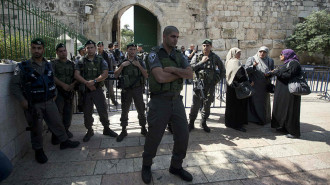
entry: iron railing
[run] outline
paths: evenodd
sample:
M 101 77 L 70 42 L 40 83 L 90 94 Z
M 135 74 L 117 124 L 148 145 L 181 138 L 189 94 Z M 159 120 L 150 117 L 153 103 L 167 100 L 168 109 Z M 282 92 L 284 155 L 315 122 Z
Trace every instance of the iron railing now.
M 73 55 L 77 55 L 76 50 L 78 41 L 84 43 L 87 39 L 83 35 L 79 34 L 76 30 L 69 27 L 50 15 L 50 14 L 43 11 L 26 0 L 1 0 L 0 9 L 0 59 L 8 59 L 17 61 L 21 61 L 30 57 L 29 46 L 32 39 L 37 37 L 42 38 L 45 42 L 45 52 L 44 56 L 49 59 L 55 58 L 55 44 L 62 43 L 66 44 L 66 40 L 70 37 L 73 45 Z

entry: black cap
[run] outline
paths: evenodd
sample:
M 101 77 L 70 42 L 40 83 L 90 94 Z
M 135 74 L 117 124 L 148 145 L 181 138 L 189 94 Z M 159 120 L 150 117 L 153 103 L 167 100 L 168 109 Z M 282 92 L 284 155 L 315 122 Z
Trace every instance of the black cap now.
M 62 43 L 58 43 L 60 44 L 57 44 L 55 49 L 58 50 L 60 48 L 65 47 L 63 48 L 67 47 Z
M 97 44 L 97 45 L 102 44 L 100 45 L 104 45 L 102 41 L 98 41 Z
M 40 45 L 44 46 L 45 43 L 44 43 L 43 39 L 39 38 L 36 38 L 32 40 L 31 43 L 32 44 Z
M 207 44 L 212 45 L 212 40 L 208 39 L 206 39 L 201 43 L 203 44 Z
M 85 46 L 89 44 L 97 45 L 96 44 L 94 41 L 90 40 L 88 40 L 85 44 Z
M 127 49 L 130 47 L 136 47 L 136 44 L 134 43 L 130 43 L 128 44 L 127 45 Z

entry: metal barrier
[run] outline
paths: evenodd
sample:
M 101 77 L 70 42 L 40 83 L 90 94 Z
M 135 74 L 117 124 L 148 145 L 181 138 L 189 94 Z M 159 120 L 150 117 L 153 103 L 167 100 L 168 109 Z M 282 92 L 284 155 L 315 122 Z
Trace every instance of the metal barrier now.
M 307 80 L 312 92 L 317 93 L 322 93 L 321 98 L 323 98 L 327 100 L 330 100 L 330 97 L 328 92 L 328 88 L 330 77 L 330 67 L 322 66 L 316 66 L 306 65 L 302 65 L 302 69 L 306 74 Z
M 225 87 L 224 82 L 225 84 L 225 79 L 222 79 L 216 86 L 214 97 L 215 97 L 213 102 L 211 106 L 211 108 L 219 108 L 223 106 L 223 104 L 222 104 L 225 100 Z M 187 84 L 187 82 L 184 86 L 182 92 L 181 90 L 181 94 L 184 98 L 183 101 L 185 108 L 190 108 L 191 106 L 193 95 L 193 91 L 194 85 L 192 84 Z M 114 82 L 113 89 L 114 87 L 115 96 L 117 101 L 120 102 L 121 98 L 121 89 L 117 89 L 117 80 L 112 81 Z M 111 112 L 115 112 L 121 110 L 120 105 L 118 106 L 117 107 L 111 104 L 110 98 L 107 98 L 108 110 Z M 148 81 L 147 79 L 145 86 L 144 101 L 146 105 L 146 107 L 149 100 L 149 96 Z M 135 110 L 134 102 L 133 100 L 130 110 Z M 77 104 L 78 100 L 77 96 L 75 96 L 75 104 Z M 74 113 L 78 113 L 77 107 L 74 111 Z M 106 88 L 103 89 L 106 90 Z
M 308 85 L 309 83 L 312 93 L 322 93 L 321 98 L 328 100 L 330 100 L 330 97 L 328 92 L 328 88 L 330 77 L 330 67 L 320 66 L 312 66 L 302 65 L 302 70 L 306 73 L 307 77 Z M 225 79 L 222 79 L 216 86 L 215 93 L 215 97 L 214 101 L 211 106 L 211 108 L 222 108 L 225 101 L 226 90 Z M 184 98 L 183 101 L 185 108 L 190 108 L 191 106 L 194 85 L 186 83 L 183 88 L 181 94 Z M 119 103 L 120 98 L 120 94 L 121 90 L 116 88 L 117 86 L 117 80 L 114 80 L 114 88 L 116 99 Z M 113 105 L 111 105 L 110 99 L 107 99 L 108 107 L 110 112 L 115 112 L 121 110 L 120 107 L 116 107 Z M 149 93 L 148 85 L 148 81 L 146 81 L 145 91 L 144 95 L 144 99 L 146 106 L 149 101 L 148 91 Z M 130 110 L 135 110 L 134 102 L 133 102 Z M 276 79 L 274 76 L 272 79 L 272 83 L 275 84 Z
M 76 55 L 77 41 L 84 42 L 88 40 L 82 35 L 78 34 L 75 30 L 70 28 L 53 17 L 49 14 L 41 10 L 26 0 L 1 0 L 0 9 L 0 22 L 1 20 L 0 28 L 0 59 L 8 59 L 17 61 L 21 61 L 30 57 L 29 46 L 32 38 L 41 37 L 46 43 L 44 56 L 49 59 L 55 58 L 55 44 L 62 43 L 66 44 L 67 37 L 71 37 L 74 42 L 74 55 Z

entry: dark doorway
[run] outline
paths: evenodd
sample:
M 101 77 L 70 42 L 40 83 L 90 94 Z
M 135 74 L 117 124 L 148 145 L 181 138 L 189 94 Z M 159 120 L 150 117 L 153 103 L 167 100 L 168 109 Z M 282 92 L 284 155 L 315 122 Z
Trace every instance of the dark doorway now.
M 151 48 L 157 45 L 157 28 L 158 30 L 157 21 L 157 17 L 155 16 L 147 10 L 139 6 L 134 6 L 134 42 L 143 44 L 143 47 L 144 51 L 148 52 L 152 49 Z

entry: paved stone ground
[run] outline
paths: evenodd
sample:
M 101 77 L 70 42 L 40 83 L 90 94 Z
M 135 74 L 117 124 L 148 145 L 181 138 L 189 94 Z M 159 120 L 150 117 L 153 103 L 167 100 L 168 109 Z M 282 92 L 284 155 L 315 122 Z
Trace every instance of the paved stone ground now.
M 250 123 L 247 127 L 248 132 L 244 133 L 229 129 L 224 126 L 224 108 L 211 109 L 212 113 L 208 122 L 212 130 L 208 135 L 197 127 L 190 135 L 188 152 L 183 166 L 194 175 L 194 180 L 189 184 L 228 184 L 233 185 L 244 184 L 248 185 L 257 184 L 330 184 L 330 102 L 318 99 L 316 94 L 303 97 L 301 112 L 301 129 L 302 135 L 300 139 L 289 139 L 270 128 L 270 124 L 264 126 L 260 126 Z M 84 115 L 80 114 L 74 115 L 71 131 L 75 134 L 73 139 L 81 141 L 80 147 L 76 149 L 59 150 L 59 146 L 53 146 L 50 142 L 50 134 L 48 133 L 44 142 L 46 153 L 49 159 L 48 163 L 42 165 L 35 162 L 32 150 L 15 165 L 14 172 L 3 184 L 85 184 L 100 185 L 113 184 L 118 185 L 143 184 L 140 176 L 142 159 L 141 158 L 145 138 L 139 134 L 139 126 L 137 120 L 137 115 L 135 111 L 130 111 L 129 136 L 119 143 L 115 139 L 102 135 L 102 126 L 99 122 L 97 114 L 94 114 L 96 135 L 87 143 L 83 143 L 82 139 L 85 131 L 82 120 Z M 153 184 L 187 184 L 176 177 L 168 173 L 173 142 L 172 137 L 167 131 L 160 145 L 152 168 Z M 120 112 L 110 112 L 109 116 L 112 129 L 119 133 Z

